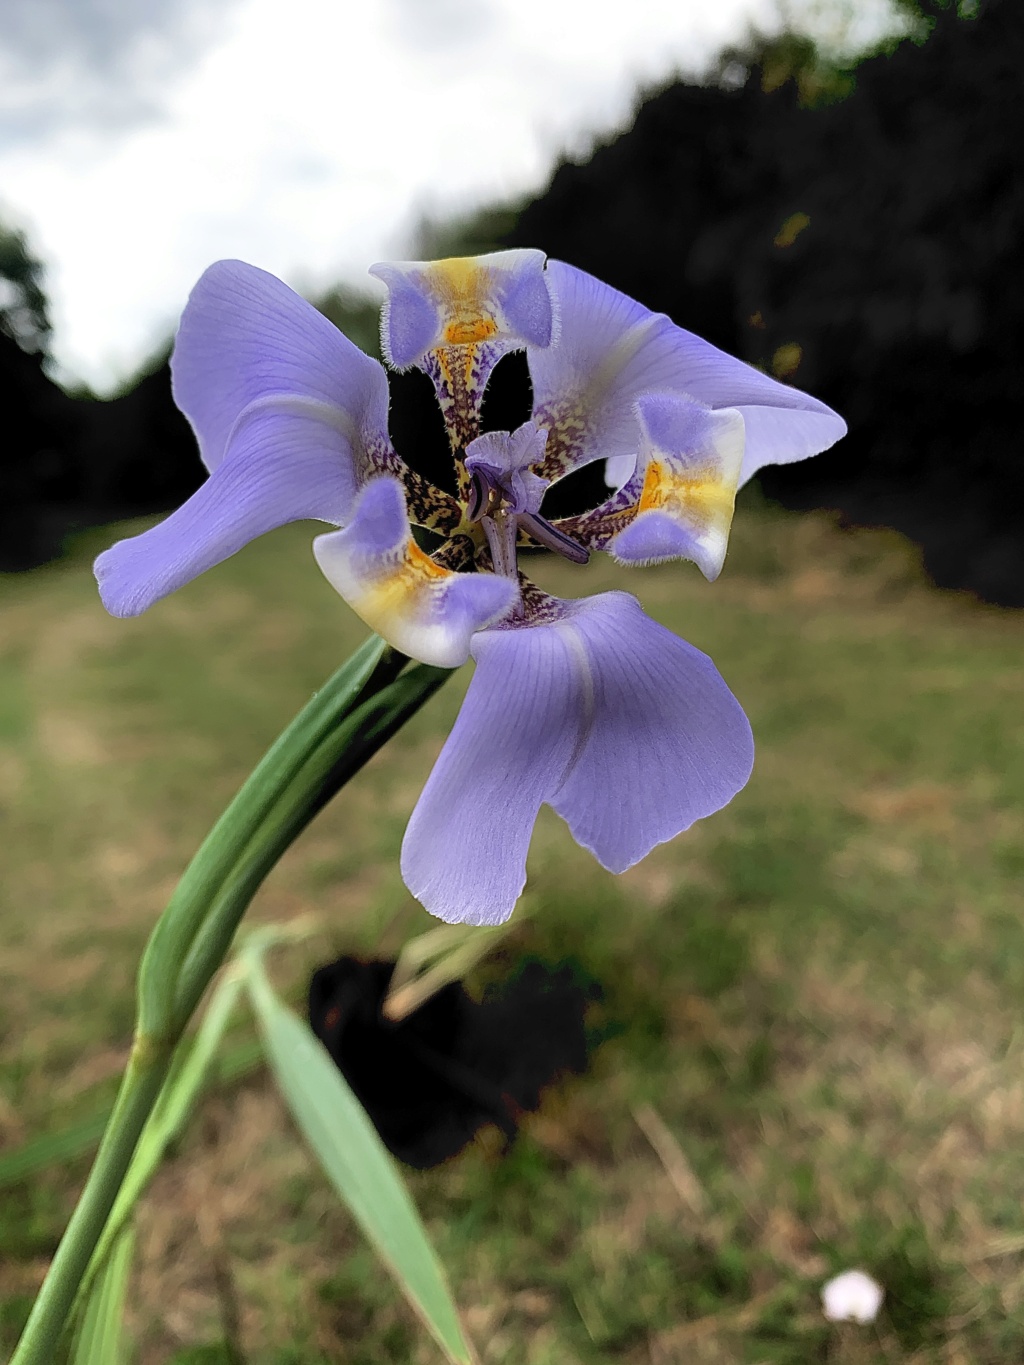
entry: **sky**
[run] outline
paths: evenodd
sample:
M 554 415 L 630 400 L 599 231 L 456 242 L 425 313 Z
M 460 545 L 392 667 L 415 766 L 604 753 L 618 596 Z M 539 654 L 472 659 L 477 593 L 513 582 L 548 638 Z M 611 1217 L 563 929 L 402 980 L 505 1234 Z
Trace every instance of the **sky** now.
M 211 261 L 232 255 L 266 268 L 307 294 L 341 281 L 372 287 L 364 272 L 376 260 L 407 256 L 418 222 L 543 187 L 560 152 L 583 155 L 592 138 L 626 124 L 638 89 L 682 71 L 698 73 L 724 44 L 741 38 L 752 21 L 769 30 L 779 24 L 776 0 L 636 0 L 602 6 L 591 0 L 4 0 L 0 40 L 0 218 L 27 231 L 32 249 L 46 262 L 58 378 L 109 391 L 170 336 L 192 284 Z

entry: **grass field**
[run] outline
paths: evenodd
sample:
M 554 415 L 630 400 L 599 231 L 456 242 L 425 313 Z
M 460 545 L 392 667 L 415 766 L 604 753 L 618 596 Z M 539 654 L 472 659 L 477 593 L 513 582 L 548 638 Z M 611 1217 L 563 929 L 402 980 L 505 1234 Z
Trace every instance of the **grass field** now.
M 534 838 L 528 894 L 532 909 L 504 953 L 574 958 L 603 983 L 608 1034 L 587 1076 L 555 1089 L 504 1160 L 491 1133 L 445 1167 L 410 1181 L 486 1365 L 703 1362 L 1010 1362 L 1024 1359 L 1024 754 L 1022 617 L 928 588 L 906 544 L 886 533 L 840 533 L 823 516 L 793 517 L 750 505 L 739 514 L 726 573 L 712 588 L 685 566 L 626 576 L 611 565 L 539 564 L 542 582 L 568 595 L 629 585 L 655 616 L 711 654 L 750 714 L 760 750 L 753 780 L 732 806 L 617 879 L 602 871 L 546 810 Z M 0 582 L 0 1152 L 94 1114 L 111 1096 L 130 1041 L 133 973 L 142 944 L 189 854 L 269 741 L 365 633 L 313 567 L 305 527 L 268 537 L 135 623 L 108 620 L 95 597 L 88 562 L 105 538 L 84 541 L 64 564 Z M 439 1359 L 310 1163 L 264 1074 L 211 1094 L 142 1206 L 130 1318 L 139 1363 L 398 1365 Z M 466 678 L 453 681 L 319 818 L 270 878 L 252 909 L 258 921 L 318 914 L 323 933 L 274 961 L 280 985 L 299 1001 L 311 967 L 344 951 L 391 953 L 429 920 L 404 891 L 396 863 L 402 828 L 459 702 Z M 0 1356 L 10 1349 L 87 1168 L 79 1158 L 0 1191 Z M 874 1327 L 829 1326 L 817 1298 L 828 1273 L 860 1264 L 887 1287 L 887 1307 Z

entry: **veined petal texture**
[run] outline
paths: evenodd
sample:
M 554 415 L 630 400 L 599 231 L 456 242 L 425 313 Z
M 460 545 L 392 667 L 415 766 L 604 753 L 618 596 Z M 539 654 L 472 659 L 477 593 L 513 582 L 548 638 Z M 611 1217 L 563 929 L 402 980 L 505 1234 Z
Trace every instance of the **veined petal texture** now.
M 560 618 L 540 625 L 487 630 L 474 637 L 471 650 L 477 666 L 464 705 L 414 811 L 403 844 L 402 873 L 409 888 L 432 913 L 448 921 L 492 925 L 508 918 L 525 884 L 527 850 L 539 806 L 546 801 L 567 820 L 574 837 L 612 871 L 624 871 L 654 847 L 725 805 L 749 779 L 754 744 L 746 717 L 710 659 L 644 615 L 636 599 L 620 592 L 563 604 Z
M 453 669 L 468 660 L 472 634 L 509 612 L 520 594 L 516 581 L 485 573 L 456 573 L 437 564 L 412 539 L 402 484 L 384 475 L 369 482 L 356 502 L 353 518 L 347 529 L 315 538 L 314 555 L 327 579 L 365 622 L 395 648 L 425 663 Z
M 471 642 L 476 668 L 459 715 L 412 814 L 402 845 L 401 868 L 407 887 L 431 913 L 449 922 L 496 924 L 508 919 L 526 882 L 526 857 L 539 806 L 555 792 L 574 755 L 585 705 L 585 672 L 579 668 L 577 639 L 562 627 L 525 627 L 521 629 L 483 631 Z
M 645 393 L 668 392 L 690 397 L 713 409 L 736 408 L 744 416 L 746 446 L 740 486 L 765 464 L 791 462 L 824 451 L 845 433 L 846 423 L 825 404 L 754 369 L 578 269 L 558 261 L 548 261 L 547 272 L 560 325 L 555 342 L 548 348 L 527 347 L 534 398 L 534 420 L 550 430 L 547 458 L 537 472 L 553 480 L 596 459 L 635 455 L 639 436 L 632 410 L 637 399 Z
M 253 402 L 266 403 L 277 396 L 308 400 L 311 412 L 319 405 L 343 413 L 354 437 L 373 447 L 387 434 L 388 384 L 382 366 L 359 349 L 312 306 L 276 277 L 241 261 L 225 260 L 208 267 L 193 289 L 182 316 L 171 361 L 173 398 L 193 426 L 204 462 L 212 471 L 226 455 L 238 421 Z
M 263 533 L 289 522 L 311 518 L 342 524 L 346 520 L 356 488 L 349 441 L 345 431 L 299 409 L 290 412 L 286 405 L 271 409 L 252 409 L 233 435 L 231 454 L 184 505 L 161 523 L 138 536 L 119 541 L 96 558 L 95 571 L 103 604 L 114 616 L 134 616 L 220 562 Z
M 275 277 L 240 261 L 222 261 L 210 267 L 195 286 L 183 315 L 171 362 L 174 397 L 192 424 L 211 478 L 179 509 L 153 530 L 114 545 L 96 560 L 96 573 L 105 606 L 116 616 L 133 616 L 237 551 L 250 540 L 287 522 L 310 518 L 344 525 L 363 481 L 381 468 L 401 469 L 387 436 L 388 384 L 383 368 L 351 343 L 311 306 Z
M 578 603 L 572 619 L 586 656 L 592 688 L 592 721 L 584 731 L 582 749 L 550 803 L 568 824 L 574 838 L 612 872 L 622 872 L 659 845 L 725 806 L 748 782 L 754 759 L 753 737 L 746 715 L 709 657 L 647 616 L 633 596 L 613 591 Z

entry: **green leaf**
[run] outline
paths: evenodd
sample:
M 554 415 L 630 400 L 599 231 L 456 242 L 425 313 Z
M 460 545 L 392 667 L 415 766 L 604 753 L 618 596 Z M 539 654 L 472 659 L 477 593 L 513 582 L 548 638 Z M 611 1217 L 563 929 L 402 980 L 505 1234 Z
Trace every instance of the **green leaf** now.
M 103 1269 L 94 1282 L 85 1305 L 82 1323 L 73 1357 L 73 1365 L 127 1365 L 130 1355 L 123 1324 L 123 1311 L 134 1251 L 135 1235 L 132 1225 L 126 1225 L 120 1232 Z
M 273 1072 L 296 1123 L 316 1155 L 326 1176 L 396 1279 L 410 1303 L 452 1363 L 471 1365 L 476 1358 L 465 1338 L 441 1266 L 404 1183 L 371 1122 L 323 1046 L 310 1030 L 272 991 L 257 952 L 250 953 L 248 985 Z
M 200 1093 L 237 1001 L 241 985 L 237 971 L 229 971 L 214 990 L 199 1028 L 190 1047 L 180 1046 L 172 1068 L 141 1136 L 83 1280 L 83 1289 L 89 1291 L 95 1277 L 101 1276 L 143 1192 L 156 1171 L 168 1146 L 182 1130 Z

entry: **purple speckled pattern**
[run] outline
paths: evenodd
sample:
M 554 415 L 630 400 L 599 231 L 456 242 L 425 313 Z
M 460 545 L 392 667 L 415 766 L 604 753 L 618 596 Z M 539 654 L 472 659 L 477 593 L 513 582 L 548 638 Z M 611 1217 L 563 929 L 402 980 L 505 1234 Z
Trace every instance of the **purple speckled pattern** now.
M 193 427 L 210 478 L 164 522 L 105 551 L 95 565 L 103 601 L 114 615 L 134 616 L 271 528 L 310 518 L 337 528 L 315 539 L 314 555 L 325 576 L 374 630 L 410 657 L 445 668 L 476 661 L 466 700 L 408 824 L 401 867 L 409 888 L 433 914 L 450 921 L 493 925 L 508 918 L 525 883 L 527 851 L 538 810 L 547 802 L 604 867 L 618 873 L 729 801 L 750 776 L 754 747 L 745 715 L 710 659 L 646 616 L 634 598 L 618 591 L 567 602 L 545 593 L 523 571 L 518 549 L 531 541 L 582 564 L 592 550 L 610 550 L 620 562 L 689 557 L 713 578 L 725 555 L 734 488 L 764 463 L 801 459 L 827 448 L 845 432 L 844 421 L 818 400 L 769 378 L 571 266 L 529 249 L 464 260 L 375 266 L 390 293 L 381 318 L 385 354 L 397 369 L 417 364 L 435 383 L 459 485 L 456 498 L 407 468 L 389 440 L 386 372 L 278 279 L 239 261 L 218 262 L 201 277 L 185 308 L 172 359 L 173 393 Z M 532 417 L 514 432 L 482 432 L 482 403 L 488 377 L 498 358 L 525 348 L 535 395 Z M 551 523 L 542 508 L 548 485 L 598 458 L 612 462 L 623 485 L 590 512 Z M 432 532 L 429 554 L 412 536 L 413 524 Z

